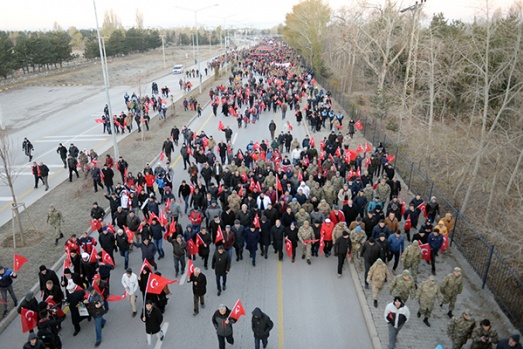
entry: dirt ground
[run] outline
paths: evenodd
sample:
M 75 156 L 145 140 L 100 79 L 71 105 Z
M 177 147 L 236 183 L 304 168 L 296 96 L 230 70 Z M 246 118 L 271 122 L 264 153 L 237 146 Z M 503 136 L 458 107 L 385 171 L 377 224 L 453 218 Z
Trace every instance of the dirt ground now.
M 37 280 L 38 268 L 42 263 L 50 268 L 64 253 L 63 244 L 65 240 L 61 240 L 58 246 L 54 246 L 54 238 L 48 230 L 46 224 L 48 208 L 50 204 L 54 204 L 57 210 L 61 211 L 65 221 L 62 227 L 63 234 L 67 237 L 73 233 L 80 234 L 89 228 L 89 213 L 94 201 L 98 201 L 103 208 L 108 208 L 108 202 L 103 195 L 105 191 L 100 191 L 95 195 L 92 190 L 92 182 L 82 176 L 71 183 L 66 181 L 61 184 L 35 203 L 27 208 L 27 212 L 38 230 L 35 232 L 26 213 L 22 213 L 23 225 L 28 230 L 27 237 L 28 243 L 24 246 L 20 246 L 18 238 L 16 251 L 12 245 L 12 226 L 10 221 L 0 228 L 0 243 L 1 249 L 0 264 L 12 269 L 13 262 L 12 257 L 15 252 L 25 257 L 29 260 L 21 269 L 18 277 L 13 284 L 17 296 L 20 300 L 26 292 L 31 289 Z M 182 108 L 176 108 L 176 117 L 170 107 L 167 121 L 159 121 L 156 117 L 150 121 L 150 131 L 146 133 L 145 142 L 141 138 L 141 134 L 135 132 L 131 135 L 119 142 L 120 153 L 129 162 L 129 170 L 135 173 L 142 170 L 145 163 L 150 162 L 160 151 L 163 140 L 168 136 L 173 125 L 181 126 L 188 123 L 195 114 L 194 111 L 183 112 Z M 131 74 L 143 74 L 145 81 L 149 81 L 157 76 L 165 75 L 162 56 L 153 51 L 150 58 L 146 55 L 110 64 L 113 68 L 120 71 L 120 80 L 114 79 L 113 86 L 117 82 L 124 83 L 126 78 L 132 78 Z M 96 75 L 96 67 L 90 67 L 84 72 L 73 72 L 49 78 L 45 83 L 55 82 L 78 77 L 75 81 L 88 82 L 89 77 Z M 203 104 L 207 102 L 207 92 L 209 87 L 226 80 L 224 75 L 218 82 L 211 79 L 204 83 L 202 95 L 198 97 L 198 89 L 194 89 L 191 93 Z M 9 310 L 14 305 L 9 297 Z M 98 154 L 103 159 L 106 154 Z M 183 51 L 178 55 L 184 55 Z

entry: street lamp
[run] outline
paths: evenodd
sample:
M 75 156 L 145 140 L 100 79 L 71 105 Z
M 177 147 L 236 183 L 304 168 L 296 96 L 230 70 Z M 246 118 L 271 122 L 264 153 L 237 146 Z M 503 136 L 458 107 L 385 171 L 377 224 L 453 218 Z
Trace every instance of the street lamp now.
M 176 6 L 173 7 L 188 11 L 194 11 L 195 20 L 196 34 L 196 51 L 197 67 L 199 78 L 199 93 L 203 92 L 202 91 L 202 76 L 200 68 L 199 46 L 198 24 L 197 17 L 197 13 L 204 10 L 209 9 L 209 8 L 219 6 L 218 4 L 215 4 L 194 10 Z
M 99 47 L 101 62 L 105 90 L 107 102 L 109 113 L 110 124 L 112 137 L 114 152 L 114 154 L 116 161 L 119 157 L 119 152 L 114 127 L 114 123 L 112 109 L 110 100 L 107 71 L 106 69 L 104 49 L 102 47 L 102 40 L 100 32 L 99 24 L 97 15 L 96 4 L 95 0 L 93 0 L 93 4 L 96 23 L 97 34 Z

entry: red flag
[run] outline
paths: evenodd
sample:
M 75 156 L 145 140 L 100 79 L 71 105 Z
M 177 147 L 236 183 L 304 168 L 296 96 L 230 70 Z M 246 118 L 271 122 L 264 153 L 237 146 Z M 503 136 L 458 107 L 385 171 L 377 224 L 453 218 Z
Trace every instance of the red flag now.
M 91 230 L 93 231 L 97 231 L 102 228 L 102 224 L 99 220 L 95 219 L 91 219 L 90 222 Z
M 363 126 L 360 120 L 358 120 L 354 125 L 357 130 L 360 131 L 363 129 Z
M 253 224 L 256 228 L 260 228 L 260 223 L 259 219 L 258 214 L 256 214 L 253 220 Z
M 259 182 L 257 182 L 255 186 L 255 187 L 259 193 L 260 191 L 261 193 L 261 186 Z
M 126 298 L 127 295 L 125 291 L 124 292 L 121 296 L 119 296 L 111 294 L 108 296 L 106 300 L 109 302 L 115 302 L 120 301 Z
M 242 171 L 241 174 L 242 183 L 246 183 L 248 179 L 248 177 L 244 171 Z
M 301 171 L 299 171 L 297 177 L 299 182 L 303 181 L 303 176 Z
M 276 176 L 276 180 L 277 188 L 278 191 L 282 191 L 283 190 L 281 182 L 278 176 Z
M 115 232 L 116 234 L 116 230 L 114 226 L 109 222 L 107 224 L 107 231 L 108 231 L 114 234 Z
M 420 248 L 422 252 L 422 259 L 427 261 L 428 262 L 432 261 L 431 260 L 431 254 L 430 247 L 428 243 L 424 244 L 419 245 Z
M 356 151 L 357 154 L 362 153 L 364 150 L 362 145 L 360 144 L 358 144 Z
M 8 303 L 0 299 L 0 303 L 2 304 L 6 304 L 7 306 Z
M 293 126 L 291 125 L 290 121 L 287 121 L 288 128 L 292 131 L 293 130 Z
M 21 310 L 21 318 L 22 330 L 24 333 L 29 331 L 37 327 L 37 314 L 32 310 L 27 309 L 22 307 Z
M 339 147 L 338 147 L 335 152 L 335 154 L 337 157 L 341 157 L 341 152 Z
M 195 244 L 192 239 L 189 239 L 187 242 L 187 251 L 188 251 L 190 255 L 197 255 L 198 253 L 198 248 Z
M 339 124 L 337 125 L 336 126 L 338 130 L 342 130 L 343 126 L 342 128 L 342 125 Z
M 323 256 L 324 252 L 325 243 L 324 241 L 323 234 L 320 239 L 320 244 L 319 248 L 320 254 L 322 254 Z
M 255 185 L 254 178 L 251 177 L 251 180 L 249 185 L 249 189 L 250 191 L 254 191 Z
M 387 155 L 386 158 L 388 163 L 392 163 L 394 161 L 395 157 L 394 155 Z
M 215 240 L 215 244 L 219 244 L 217 243 L 224 240 L 224 238 L 223 233 L 220 226 L 218 226 L 218 227 Z
M 194 265 L 192 260 L 190 258 L 187 265 L 188 272 L 187 276 L 189 279 L 194 272 Z
M 123 226 L 129 243 L 132 243 L 134 239 L 134 232 L 133 232 L 125 226 Z
M 410 214 L 409 214 L 406 219 L 405 223 L 404 228 L 405 231 L 410 230 L 412 227 L 411 219 Z
M 402 217 L 405 212 L 406 210 L 406 205 L 404 201 L 402 199 L 401 204 L 401 211 L 400 213 Z
M 285 247 L 288 257 L 291 258 L 292 256 L 292 242 L 287 238 L 285 238 Z
M 240 186 L 240 189 L 238 193 L 238 196 L 242 197 L 243 195 L 243 186 Z
M 162 151 L 160 154 L 160 156 L 159 161 L 163 161 L 165 158 L 165 153 Z
M 193 152 L 191 146 L 187 146 L 187 154 L 191 156 L 193 155 Z
M 442 234 L 443 236 L 443 243 L 441 248 L 441 252 L 444 253 L 445 251 L 445 250 L 449 249 L 450 246 L 449 241 L 448 234 Z
M 365 152 L 372 152 L 372 148 L 370 146 L 368 142 L 366 142 L 365 148 Z
M 315 142 L 314 137 L 310 137 L 310 141 L 309 144 L 311 148 L 314 147 L 315 147 Z
M 97 261 L 97 251 L 95 247 L 93 245 L 91 252 L 89 262 L 94 263 L 98 262 Z
M 46 300 L 45 298 L 45 301 L 48 305 L 52 307 L 56 305 L 57 303 L 50 297 L 52 296 L 48 296 Z M 57 307 L 56 308 L 58 317 L 60 317 L 61 318 L 65 316 L 65 314 L 62 310 L 60 306 L 59 306 Z
M 166 286 L 173 283 L 178 282 L 177 280 L 170 280 L 161 276 L 154 274 L 150 273 L 149 276 L 147 285 L 146 289 L 146 293 L 156 294 L 160 294 Z
M 144 259 L 143 263 L 140 269 L 139 274 L 141 274 L 144 268 L 147 267 L 148 267 L 149 271 L 152 271 L 153 269 L 147 259 Z
M 172 218 L 171 221 L 170 225 L 169 223 L 169 228 L 167 232 L 164 234 L 164 238 L 166 241 L 168 237 L 171 236 L 176 233 L 176 221 L 175 223 L 174 218 Z
M 156 218 L 157 221 L 160 222 L 160 220 L 157 215 L 153 212 L 151 212 L 149 216 L 148 223 L 151 224 L 152 224 L 153 219 Z
M 238 300 L 231 311 L 229 317 L 237 321 L 241 316 L 246 315 L 245 311 L 242 304 L 240 300 Z
M 22 266 L 24 264 L 29 261 L 26 258 L 20 255 L 16 254 L 14 254 L 14 261 L 13 266 L 14 272 L 18 272 Z
M 218 129 L 219 131 L 223 131 L 225 128 L 225 127 L 221 120 L 220 120 L 218 124 Z
M 102 259 L 103 263 L 108 264 L 114 267 L 114 262 L 110 255 L 103 249 L 102 250 Z
M 167 225 L 168 222 L 163 211 L 160 211 L 159 216 L 159 223 L 163 226 Z
M 373 189 L 373 190 L 377 190 L 376 189 L 378 185 L 378 182 L 376 182 L 375 184 L 374 182 Z
M 428 213 L 426 211 L 426 204 L 427 203 L 423 202 L 421 204 L 417 206 L 417 210 L 418 209 L 422 212 L 423 212 L 425 217 L 428 217 Z
M 104 120 L 99 118 L 95 119 L 95 122 L 101 124 L 105 123 L 104 122 Z
M 321 151 L 325 148 L 326 144 L 323 140 L 321 141 L 320 142 L 320 149 Z
M 67 247 L 66 249 L 66 257 L 65 259 L 63 268 L 66 269 L 66 268 L 70 268 L 71 264 L 70 251 Z
M 197 247 L 201 245 L 205 245 L 205 243 L 201 237 L 200 234 L 196 234 L 196 245 Z
M 368 167 L 371 163 L 371 161 L 370 157 L 367 157 L 364 165 Z
M 223 192 L 223 188 L 222 183 L 220 183 L 218 189 L 217 194 L 219 195 Z

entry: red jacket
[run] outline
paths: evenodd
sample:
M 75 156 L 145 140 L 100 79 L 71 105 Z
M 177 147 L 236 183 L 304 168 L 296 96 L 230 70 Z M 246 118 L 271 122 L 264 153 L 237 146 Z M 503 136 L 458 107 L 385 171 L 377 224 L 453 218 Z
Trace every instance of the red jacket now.
M 149 174 L 145 175 L 146 186 L 150 188 L 151 187 L 153 187 L 155 180 L 155 176 L 152 175 L 148 173 Z
M 330 219 L 334 226 L 335 225 L 340 222 L 345 222 L 345 218 L 344 213 L 340 210 L 338 210 L 336 215 L 335 211 L 331 211 L 329 218 L 331 218 Z
M 320 233 L 324 240 L 325 241 L 332 241 L 332 233 L 335 226 L 336 225 L 332 222 L 324 222 L 321 227 L 321 229 Z

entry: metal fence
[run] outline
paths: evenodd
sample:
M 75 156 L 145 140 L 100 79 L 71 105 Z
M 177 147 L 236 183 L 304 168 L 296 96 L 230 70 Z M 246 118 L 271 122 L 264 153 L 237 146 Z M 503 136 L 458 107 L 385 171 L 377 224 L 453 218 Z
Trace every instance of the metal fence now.
M 366 139 L 373 144 L 382 143 L 390 155 L 395 155 L 394 165 L 396 171 L 403 179 L 412 193 L 421 195 L 425 200 L 429 200 L 431 196 L 436 196 L 439 204 L 441 214 L 450 213 L 455 217 L 455 227 L 451 235 L 451 245 L 455 246 L 474 270 L 482 279 L 482 289 L 486 286 L 490 289 L 499 305 L 508 316 L 513 324 L 519 331 L 523 333 L 523 281 L 519 275 L 509 267 L 495 250 L 495 246 L 488 243 L 450 201 L 421 170 L 418 165 L 402 152 L 398 144 L 385 133 L 374 118 L 367 116 L 343 93 L 338 90 L 337 86 L 323 77 L 316 75 L 315 79 L 325 91 L 330 91 L 334 100 L 341 106 L 345 113 L 356 120 L 360 120 L 363 126 L 363 134 Z

